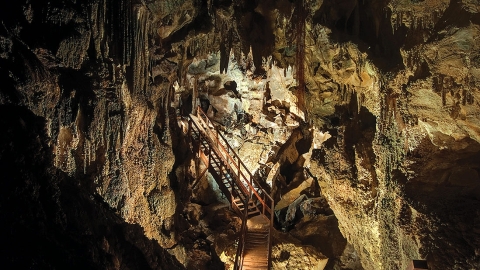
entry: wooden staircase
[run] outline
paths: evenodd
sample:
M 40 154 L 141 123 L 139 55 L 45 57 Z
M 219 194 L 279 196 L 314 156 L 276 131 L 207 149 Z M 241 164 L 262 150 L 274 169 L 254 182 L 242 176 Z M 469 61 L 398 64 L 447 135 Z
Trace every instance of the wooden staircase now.
M 194 152 L 197 156 L 197 181 L 208 171 L 216 181 L 220 189 L 228 199 L 232 208 L 242 218 L 242 226 L 235 259 L 234 269 L 271 269 L 271 238 L 273 223 L 273 217 L 274 201 L 261 187 L 237 154 L 222 135 L 214 128 L 213 124 L 199 106 L 195 115 L 190 114 L 188 132 L 192 142 Z

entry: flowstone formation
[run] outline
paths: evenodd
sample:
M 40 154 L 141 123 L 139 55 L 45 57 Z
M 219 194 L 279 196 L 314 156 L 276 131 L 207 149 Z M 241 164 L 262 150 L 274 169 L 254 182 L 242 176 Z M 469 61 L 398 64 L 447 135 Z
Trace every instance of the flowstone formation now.
M 82 262 L 83 268 L 222 269 L 231 267 L 240 223 L 226 205 L 211 176 L 196 180 L 195 160 L 184 132 L 186 117 L 199 105 L 276 200 L 273 263 L 274 269 L 405 269 L 412 260 L 426 260 L 430 269 L 480 269 L 480 54 L 480 4 L 474 0 L 377 1 L 203 0 L 134 0 L 42 1 L 22 0 L 0 4 L 0 110 L 4 119 L 0 155 L 4 176 L 0 209 L 10 229 L 3 232 L 6 239 L 20 239 L 15 247 L 32 243 L 22 236 L 24 232 L 38 244 L 47 241 L 54 252 L 43 250 L 36 243 L 23 255 L 17 247 L 3 254 L 5 262 L 26 267 L 62 268 L 69 261 Z

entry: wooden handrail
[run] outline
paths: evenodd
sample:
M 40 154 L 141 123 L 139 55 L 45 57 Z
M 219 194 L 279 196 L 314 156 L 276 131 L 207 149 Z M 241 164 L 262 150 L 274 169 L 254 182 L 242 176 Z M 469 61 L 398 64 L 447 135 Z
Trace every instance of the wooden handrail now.
M 226 158 L 230 160 L 229 165 L 231 166 L 233 164 L 239 173 L 238 172 L 238 177 L 242 183 L 241 185 L 242 190 L 249 194 L 250 196 L 250 192 L 255 195 L 255 196 L 262 205 L 262 209 L 264 216 L 266 208 L 270 214 L 273 208 L 269 208 L 266 204 L 266 198 L 273 203 L 273 200 L 265 191 L 263 192 L 264 198 L 257 192 L 252 184 L 253 176 L 237 154 L 232 150 L 232 152 L 237 159 L 239 164 L 243 165 L 245 171 L 247 171 L 249 177 L 248 179 L 242 171 L 242 168 L 238 166 L 233 157 L 226 152 Z M 249 190 L 245 190 L 243 183 L 244 182 L 249 186 Z M 225 151 L 227 151 L 222 143 L 220 141 L 220 147 Z M 257 181 L 253 182 L 261 189 Z M 225 138 L 220 134 L 219 134 L 224 141 L 226 142 Z M 227 141 L 227 145 L 231 150 L 231 148 Z
M 218 155 L 223 161 L 227 166 L 231 167 L 229 160 L 225 160 L 225 159 L 229 159 L 233 160 L 233 159 L 227 152 L 225 157 L 223 154 Z M 249 193 L 249 192 L 243 184 L 235 183 L 241 190 L 245 195 Z M 194 122 L 192 122 L 193 124 L 199 132 L 200 134 L 202 129 L 205 132 L 207 132 L 204 128 L 199 126 Z M 218 145 L 212 145 L 213 149 L 214 148 Z M 200 148 L 199 150 L 203 155 L 203 150 L 202 152 Z M 207 136 L 205 137 L 211 139 L 209 138 L 211 137 Z M 221 147 L 224 147 L 222 146 L 224 145 L 220 144 Z M 214 152 L 220 152 L 218 150 Z M 198 135 L 201 136 L 201 134 Z M 208 164 L 206 163 L 205 163 L 206 165 Z M 232 175 L 235 176 L 235 175 L 236 174 Z M 243 202 L 246 203 L 248 202 Z
M 209 161 L 208 157 L 207 156 L 203 151 L 200 151 L 200 157 L 206 166 L 208 167 Z
M 273 199 L 263 190 L 258 182 L 253 177 L 252 173 L 251 173 L 238 155 L 230 145 L 224 136 L 216 129 L 215 138 L 215 146 L 220 147 L 225 154 L 220 157 L 228 159 L 227 164 L 232 167 L 232 163 L 239 173 L 237 174 L 239 178 L 243 178 L 247 184 L 252 190 L 258 199 L 273 202 Z M 207 129 L 197 126 L 195 122 L 194 124 L 197 128 L 197 129 L 201 130 L 203 129 L 206 133 L 211 131 L 208 125 L 212 123 L 208 117 L 199 106 L 197 110 L 199 117 L 198 119 L 203 121 L 205 124 Z M 262 189 L 265 199 L 262 199 L 261 197 L 252 185 L 252 181 L 261 191 Z M 243 172 L 242 169 L 243 166 L 243 170 L 247 172 L 249 177 L 247 178 Z M 241 166 L 237 165 L 237 162 L 235 162 L 235 157 L 238 162 Z M 219 135 L 223 142 L 219 141 Z M 206 137 L 211 139 L 210 135 Z M 230 153 L 233 153 L 233 158 Z
M 251 178 L 254 184 L 260 187 L 260 185 L 253 177 L 253 176 L 246 166 L 235 151 L 232 148 L 232 153 L 233 151 L 235 158 L 236 156 L 239 161 L 240 159 L 240 164 L 243 166 L 244 170 L 248 172 L 250 180 Z M 226 140 L 221 133 L 220 136 L 225 142 L 228 146 L 230 148 L 231 148 L 227 141 Z M 265 194 L 269 200 L 272 200 L 271 196 L 265 193 Z M 236 165 L 235 162 L 234 165 Z
M 268 268 L 271 269 L 272 230 L 273 232 L 274 206 L 274 201 L 270 195 L 263 189 L 243 162 L 240 157 L 229 144 L 225 137 L 221 134 L 201 108 L 198 105 L 197 112 L 198 126 L 196 121 L 189 121 L 189 135 L 191 135 L 192 122 L 198 132 L 199 138 L 202 138 L 202 132 L 210 145 L 207 161 L 205 154 L 199 144 L 199 156 L 208 168 L 210 161 L 209 157 L 214 153 L 229 170 L 231 174 L 232 197 L 230 201 L 234 202 L 233 193 L 233 186 L 238 187 L 245 198 L 239 198 L 242 202 L 244 206 L 244 213 L 242 213 L 242 223 L 241 234 L 237 249 L 237 253 L 235 258 L 234 269 L 242 269 L 243 263 L 243 256 L 245 245 L 245 237 L 247 229 L 248 209 L 249 200 L 254 196 L 258 202 L 262 205 L 261 213 L 269 220 L 270 225 L 268 235 Z M 241 213 L 240 208 L 233 202 L 232 206 L 237 212 Z M 212 126 L 214 131 L 209 127 Z
M 216 130 L 215 137 L 217 146 L 220 146 L 225 153 L 227 159 L 230 159 L 229 165 L 233 164 L 236 168 L 238 172 L 238 176 L 242 181 L 242 176 L 245 181 L 249 187 L 248 193 L 252 192 L 262 204 L 263 208 L 266 206 L 265 201 L 273 202 L 273 199 L 265 192 L 263 192 L 265 198 L 262 198 L 255 189 L 252 184 L 252 181 L 257 187 L 261 187 L 259 183 L 254 179 L 252 173 L 248 169 L 236 152 L 235 152 L 226 139 L 213 125 L 212 121 L 209 118 L 203 111 L 199 105 L 197 108 L 197 114 L 198 118 L 204 121 L 206 125 L 207 130 L 210 131 L 210 124 Z M 244 169 L 248 174 L 248 178 L 243 174 L 242 169 Z M 235 162 L 235 157 L 238 162 L 241 166 L 237 165 L 237 162 Z M 234 157 L 232 157 L 228 150 L 230 150 Z M 271 213 L 273 208 L 270 208 L 269 211 Z M 223 141 L 223 144 L 219 139 L 220 137 Z M 226 150 L 225 145 L 227 148 Z

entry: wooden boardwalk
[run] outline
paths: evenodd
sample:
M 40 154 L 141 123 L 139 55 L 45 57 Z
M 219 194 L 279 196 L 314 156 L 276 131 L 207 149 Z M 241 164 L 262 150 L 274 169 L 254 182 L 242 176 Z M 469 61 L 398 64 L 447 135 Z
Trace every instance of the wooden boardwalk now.
M 198 106 L 196 115 L 190 114 L 188 132 L 193 145 L 193 150 L 197 156 L 197 178 L 201 178 L 208 171 L 216 181 L 220 189 L 228 199 L 233 209 L 242 219 L 242 227 L 236 255 L 234 269 L 271 269 L 271 245 L 274 201 L 259 184 L 237 154 L 222 135 L 214 128 L 213 123 Z

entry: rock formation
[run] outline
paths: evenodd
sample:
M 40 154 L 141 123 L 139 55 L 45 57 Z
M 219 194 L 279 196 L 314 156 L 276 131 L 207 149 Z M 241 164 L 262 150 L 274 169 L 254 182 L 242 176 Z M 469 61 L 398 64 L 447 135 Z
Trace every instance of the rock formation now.
M 19 0 L 0 3 L 0 104 L 1 118 L 0 165 L 3 171 L 0 210 L 5 227 L 1 235 L 7 252 L 2 252 L 3 262 L 17 268 L 65 268 L 75 263 L 79 268 L 146 269 L 224 269 L 232 266 L 233 244 L 239 229 L 238 219 L 222 202 L 222 197 L 211 178 L 196 179 L 195 160 L 179 121 L 198 106 L 204 109 L 250 168 L 276 199 L 276 231 L 272 256 L 274 269 L 405 269 L 412 260 L 426 260 L 431 269 L 475 269 L 480 267 L 480 3 L 474 0 L 375 1 L 291 0 L 87 0 Z

